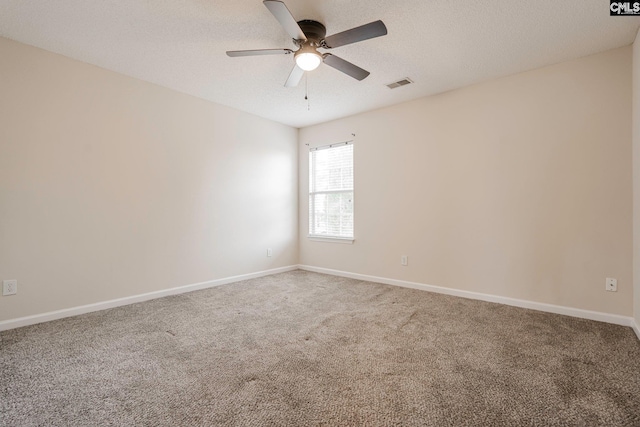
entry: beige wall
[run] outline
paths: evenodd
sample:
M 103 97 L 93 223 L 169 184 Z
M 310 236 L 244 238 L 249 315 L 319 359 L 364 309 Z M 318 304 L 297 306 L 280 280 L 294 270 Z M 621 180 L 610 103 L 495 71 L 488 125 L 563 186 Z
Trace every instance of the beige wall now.
M 0 298 L 0 321 L 75 306 L 290 265 L 297 264 L 297 130 L 15 42 L 0 38 L 0 263 L 0 279 L 18 279 L 19 295 Z M 267 246 L 273 248 L 273 258 L 266 258 Z
M 633 46 L 633 106 L 632 110 L 633 136 L 633 186 L 634 194 L 633 198 L 634 240 L 633 266 L 634 286 L 634 316 L 637 327 L 640 327 L 640 30 Z
M 631 87 L 632 49 L 628 47 L 301 130 L 294 129 L 24 45 L 0 38 L 0 203 L 0 279 L 19 279 L 19 295 L 0 298 L 0 321 L 8 319 L 298 263 L 297 167 L 300 181 L 300 262 L 304 264 L 623 315 L 632 314 L 632 288 Z M 307 147 L 351 139 L 356 133 L 356 242 L 351 245 L 307 241 Z M 634 68 L 634 117 L 638 116 L 639 65 Z M 619 279 L 619 293 L 604 292 L 604 277 Z M 635 317 L 640 324 L 640 279 L 635 282 Z M 639 146 L 640 120 L 634 120 L 634 144 Z M 402 254 L 409 255 L 410 266 L 399 266 Z M 638 64 L 640 42 L 636 42 L 632 56 Z M 633 153 L 635 170 L 640 169 L 639 150 Z M 265 257 L 266 247 L 274 248 L 274 258 Z M 638 192 L 633 200 L 640 207 Z
M 622 315 L 632 315 L 632 188 L 631 149 L 631 47 L 624 48 L 468 87 L 463 89 L 311 127 L 300 130 L 300 262 L 307 265 Z M 306 147 L 348 140 L 355 134 L 355 243 L 350 245 L 309 241 L 307 211 L 308 172 Z M 605 292 L 605 277 L 618 278 L 618 293 Z M 400 255 L 409 255 L 409 267 L 400 266 Z

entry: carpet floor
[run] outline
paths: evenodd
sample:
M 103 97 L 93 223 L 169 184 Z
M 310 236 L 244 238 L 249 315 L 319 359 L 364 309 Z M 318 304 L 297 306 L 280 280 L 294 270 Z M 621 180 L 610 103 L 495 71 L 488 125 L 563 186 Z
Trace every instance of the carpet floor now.
M 501 305 L 302 271 L 285 273 L 26 327 L 0 333 L 0 426 L 257 426 L 274 425 L 465 426 L 640 426 L 640 343 L 630 328 Z

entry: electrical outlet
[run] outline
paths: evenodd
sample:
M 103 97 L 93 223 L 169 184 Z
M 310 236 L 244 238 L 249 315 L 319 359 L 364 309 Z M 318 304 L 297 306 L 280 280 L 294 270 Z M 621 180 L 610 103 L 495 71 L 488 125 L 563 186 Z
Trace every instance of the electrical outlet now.
M 3 296 L 6 296 L 13 295 L 17 294 L 17 280 L 13 279 L 14 280 L 3 280 Z
M 607 278 L 606 281 L 606 285 L 605 287 L 606 291 L 615 292 L 617 291 L 617 279 L 613 278 Z
M 271 257 L 272 255 L 272 250 L 273 249 L 269 248 L 267 250 L 267 257 Z
M 406 255 L 402 255 L 401 258 L 401 265 L 404 266 L 408 266 L 408 256 Z

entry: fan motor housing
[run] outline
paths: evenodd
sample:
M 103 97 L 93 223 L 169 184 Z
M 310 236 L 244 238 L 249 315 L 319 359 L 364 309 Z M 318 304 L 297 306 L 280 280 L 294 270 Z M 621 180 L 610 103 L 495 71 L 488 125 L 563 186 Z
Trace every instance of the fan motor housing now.
M 317 43 L 324 39 L 326 35 L 326 27 L 319 22 L 312 20 L 302 20 L 297 23 L 308 39 Z

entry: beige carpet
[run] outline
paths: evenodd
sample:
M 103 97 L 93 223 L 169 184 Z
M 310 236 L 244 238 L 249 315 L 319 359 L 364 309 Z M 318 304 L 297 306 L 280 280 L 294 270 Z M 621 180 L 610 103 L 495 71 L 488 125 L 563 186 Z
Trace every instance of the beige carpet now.
M 640 343 L 630 328 L 430 293 L 300 271 L 295 271 L 0 333 L 0 425 L 5 426 L 150 426 L 225 425 L 253 426 L 276 425 L 459 426 L 472 425 L 503 426 L 640 426 Z

